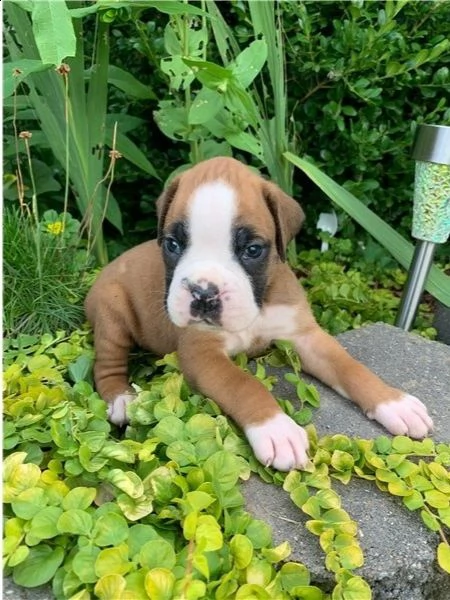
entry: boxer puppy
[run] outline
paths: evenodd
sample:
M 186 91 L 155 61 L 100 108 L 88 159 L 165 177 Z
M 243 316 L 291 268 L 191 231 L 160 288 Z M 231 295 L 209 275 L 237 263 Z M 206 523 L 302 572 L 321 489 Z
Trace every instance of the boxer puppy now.
M 244 431 L 256 456 L 262 463 L 283 471 L 304 467 L 307 461 L 308 440 L 305 431 L 281 410 L 274 398 L 258 380 L 235 365 L 229 357 L 242 351 L 255 356 L 277 339 L 290 340 L 299 354 L 303 369 L 361 407 L 368 417 L 381 423 L 389 432 L 419 438 L 426 436 L 433 425 L 425 407 L 417 398 L 387 385 L 367 368 L 352 358 L 337 341 L 318 326 L 307 303 L 304 291 L 284 260 L 286 245 L 297 233 L 304 218 L 300 205 L 273 184 L 263 179 L 237 160 L 221 157 L 202 162 L 175 178 L 157 201 L 159 225 L 158 239 L 144 243 L 126 252 L 103 270 L 86 299 L 86 314 L 94 330 L 96 358 L 94 375 L 98 393 L 109 403 L 108 414 L 110 422 L 121 425 L 127 422 L 126 407 L 135 395 L 128 382 L 128 355 L 131 347 L 136 344 L 158 355 L 177 351 L 182 372 L 193 387 L 214 400 Z

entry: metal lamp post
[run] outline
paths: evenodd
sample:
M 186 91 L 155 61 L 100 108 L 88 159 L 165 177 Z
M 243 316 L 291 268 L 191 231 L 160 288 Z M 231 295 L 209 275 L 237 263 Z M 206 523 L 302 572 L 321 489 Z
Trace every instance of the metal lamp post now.
M 414 320 L 421 297 L 432 263 L 436 244 L 446 242 L 450 233 L 450 126 L 418 125 L 412 155 L 416 162 L 415 171 L 414 198 L 412 236 L 418 240 L 415 249 L 395 325 L 405 330 L 409 330 Z

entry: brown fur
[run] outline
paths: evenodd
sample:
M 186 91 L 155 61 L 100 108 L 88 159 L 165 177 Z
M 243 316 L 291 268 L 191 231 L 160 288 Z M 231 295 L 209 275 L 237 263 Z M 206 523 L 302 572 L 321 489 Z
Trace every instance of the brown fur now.
M 261 423 L 277 414 L 280 410 L 275 400 L 260 382 L 234 365 L 227 355 L 225 338 L 221 331 L 201 326 L 175 327 L 169 319 L 164 306 L 165 274 L 161 251 L 157 241 L 149 241 L 126 252 L 103 270 L 86 299 L 86 314 L 94 330 L 96 355 L 95 380 L 98 392 L 108 402 L 125 392 L 133 393 L 128 381 L 128 354 L 134 343 L 159 355 L 177 350 L 182 371 L 195 388 L 213 399 L 241 426 Z M 295 308 L 295 331 L 292 338 L 305 370 L 354 401 L 365 411 L 373 410 L 380 403 L 400 398 L 402 392 L 388 386 L 364 366 L 352 358 L 336 340 L 320 329 L 311 312 L 304 293 L 295 276 L 282 260 L 286 245 L 298 231 L 304 217 L 300 206 L 273 184 L 264 180 L 234 159 L 220 158 L 203 162 L 176 178 L 162 195 L 157 203 L 161 232 L 176 219 L 185 214 L 187 202 L 193 191 L 203 182 L 224 179 L 237 191 L 239 218 L 249 219 L 257 231 L 276 242 L 272 251 L 264 307 L 282 306 Z M 261 352 L 272 340 L 256 332 L 243 348 L 250 354 Z

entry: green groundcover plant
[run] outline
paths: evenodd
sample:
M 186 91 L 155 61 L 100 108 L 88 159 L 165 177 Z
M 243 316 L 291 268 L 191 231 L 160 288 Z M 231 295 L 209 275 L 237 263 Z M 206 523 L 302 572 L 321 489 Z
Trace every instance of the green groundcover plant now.
M 245 439 L 210 400 L 192 392 L 178 370 L 175 354 L 156 361 L 141 356 L 134 363 L 133 378 L 139 391 L 137 400 L 130 408 L 130 425 L 123 435 L 107 422 L 105 405 L 90 384 L 93 355 L 89 331 L 78 330 L 69 335 L 59 330 L 55 335 L 23 336 L 5 341 L 4 452 L 3 474 L 5 529 L 4 547 L 6 571 L 19 586 L 32 587 L 51 582 L 56 598 L 118 600 L 203 598 L 341 600 L 369 600 L 372 594 L 366 581 L 355 572 L 365 561 L 357 536 L 358 525 L 350 518 L 333 486 L 333 481 L 349 482 L 354 477 L 365 479 L 384 492 L 397 496 L 407 510 L 415 511 L 427 527 L 438 533 L 437 557 L 440 567 L 450 573 L 450 548 L 447 535 L 450 524 L 450 445 L 426 439 L 420 442 L 401 437 L 366 440 L 337 435 L 318 438 L 313 426 L 307 425 L 311 446 L 311 461 L 305 472 L 293 471 L 286 475 L 262 467 L 254 458 Z M 274 548 L 269 526 L 247 513 L 239 484 L 253 472 L 272 484 L 282 485 L 296 506 L 307 515 L 306 529 L 319 538 L 327 569 L 334 575 L 335 584 L 332 592 L 316 586 L 304 564 L 289 561 L 290 547 L 287 541 Z M 302 380 L 297 356 L 286 343 L 279 343 L 270 353 L 250 366 L 243 355 L 236 359 L 241 368 L 250 369 L 271 390 L 276 380 L 267 374 L 266 365 L 291 367 L 286 377 L 296 391 L 299 404 L 280 399 L 281 407 L 305 426 L 319 401 L 316 389 Z

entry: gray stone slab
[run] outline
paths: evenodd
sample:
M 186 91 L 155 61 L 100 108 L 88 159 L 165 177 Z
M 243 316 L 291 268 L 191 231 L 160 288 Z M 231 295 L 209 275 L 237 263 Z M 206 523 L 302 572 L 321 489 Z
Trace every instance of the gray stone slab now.
M 378 490 L 372 482 L 353 479 L 347 487 L 335 481 L 333 488 L 342 496 L 343 507 L 359 525 L 359 540 L 365 556 L 365 565 L 358 571 L 372 586 L 374 600 L 450 600 L 450 577 L 436 565 L 435 554 L 439 538 L 423 526 L 418 515 L 405 509 L 399 500 Z M 377 324 L 342 334 L 338 339 L 353 356 L 368 366 L 387 382 L 417 396 L 427 405 L 435 423 L 434 440 L 450 442 L 450 347 L 437 342 L 432 342 L 384 324 Z M 249 511 L 272 526 L 276 544 L 288 539 L 292 547 L 291 560 L 302 562 L 309 568 L 315 582 L 331 589 L 333 585 L 333 577 L 324 567 L 324 555 L 315 536 L 308 532 L 304 526 L 307 517 L 292 503 L 287 493 L 280 488 L 265 483 L 253 476 L 243 487 Z M 383 427 L 365 417 L 358 408 L 312 378 L 304 377 L 316 385 L 321 395 L 321 405 L 314 415 L 313 421 L 320 435 L 339 433 L 370 439 L 386 433 Z M 276 391 L 281 396 L 295 402 L 292 389 L 281 378 Z

